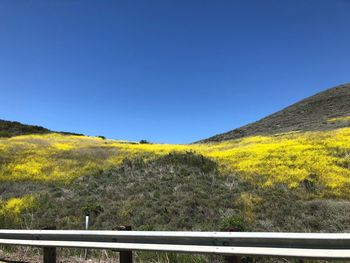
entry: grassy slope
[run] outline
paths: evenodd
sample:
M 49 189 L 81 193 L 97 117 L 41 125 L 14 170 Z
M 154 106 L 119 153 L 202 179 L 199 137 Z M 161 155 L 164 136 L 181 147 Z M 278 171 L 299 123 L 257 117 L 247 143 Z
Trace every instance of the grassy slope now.
M 5 181 L 21 181 L 25 180 L 48 181 L 60 181 L 67 182 L 82 175 L 86 175 L 121 164 L 124 159 L 132 159 L 140 156 L 145 160 L 150 160 L 167 154 L 171 152 L 195 152 L 213 160 L 217 162 L 220 172 L 229 176 L 237 173 L 240 178 L 262 187 L 269 187 L 276 184 L 284 184 L 291 188 L 296 188 L 306 182 L 312 184 L 322 189 L 322 195 L 345 197 L 349 195 L 350 171 L 350 128 L 343 128 L 338 130 L 319 132 L 289 133 L 272 136 L 257 136 L 217 143 L 188 145 L 145 144 L 136 144 L 111 140 L 103 140 L 99 138 L 55 134 L 41 135 L 27 135 L 0 139 L 0 180 Z
M 81 175 L 94 175 L 125 164 L 126 160 L 141 159 L 147 166 L 173 152 L 198 154 L 206 162 L 202 163 L 198 162 L 191 166 L 202 169 L 208 161 L 214 162 L 217 167 L 214 177 L 223 177 L 229 180 L 239 180 L 265 191 L 277 187 L 283 187 L 289 191 L 304 189 L 309 191 L 309 198 L 341 198 L 347 200 L 349 195 L 350 161 L 350 128 L 337 129 L 339 130 L 320 132 L 290 133 L 266 137 L 258 136 L 210 144 L 181 145 L 136 144 L 90 137 L 74 136 L 56 134 L 38 135 L 28 135 L 0 139 L 0 177 L 3 186 L 6 182 L 16 189 L 17 185 L 25 186 L 26 184 L 39 185 L 31 188 L 36 190 L 18 190 L 11 192 L 5 187 L 1 192 L 3 209 L 20 211 L 29 202 L 32 207 L 33 200 L 27 198 L 26 194 L 32 195 L 43 190 L 39 186 L 44 184 L 61 185 L 69 185 L 80 180 Z M 151 171 L 162 173 L 172 172 L 172 168 L 153 165 Z M 116 184 L 123 178 L 128 181 L 133 179 L 133 173 L 124 172 L 124 178 L 116 174 L 114 179 Z M 191 169 L 184 167 L 181 173 L 191 173 Z M 24 201 L 10 198 L 24 196 Z M 141 174 L 144 170 L 141 165 L 137 168 Z M 124 201 L 122 195 L 119 201 Z M 159 187 L 155 182 L 154 187 Z M 142 188 L 136 192 L 142 192 Z
M 56 134 L 26 135 L 0 139 L 0 228 L 39 228 L 54 225 L 61 229 L 79 229 L 83 227 L 84 213 L 91 212 L 93 229 L 111 229 L 117 225 L 131 224 L 137 230 L 213 230 L 234 229 L 262 231 L 350 232 L 350 220 L 348 216 L 350 210 L 349 190 L 350 166 L 350 127 L 330 131 L 285 133 L 271 136 L 255 136 L 216 143 L 187 145 L 140 144 L 90 137 Z M 192 260 L 185 259 L 172 262 L 199 262 L 197 257 Z M 346 117 L 328 120 L 337 122 L 348 121 Z M 148 256 L 141 254 L 140 258 Z
M 52 131 L 43 127 L 35 125 L 29 125 L 18 122 L 13 121 L 9 121 L 0 119 L 0 138 L 3 137 L 7 138 L 17 136 L 23 135 L 42 134 L 56 133 L 70 135 L 83 136 L 83 134 L 74 133 L 68 132 L 58 132 Z
M 230 140 L 249 136 L 264 135 L 272 135 L 278 133 L 282 133 L 294 131 L 318 131 L 331 130 L 350 126 L 350 120 L 343 119 L 343 121 L 328 121 L 331 119 L 339 117 L 350 116 L 350 83 L 348 83 L 324 91 L 303 100 L 258 121 L 233 130 L 222 134 L 217 135 L 201 141 L 202 142 L 218 142 L 226 140 Z
M 27 125 L 17 122 L 8 121 L 0 119 L 0 137 L 9 137 L 21 135 L 30 134 L 45 134 L 50 132 L 51 131 L 47 129 L 40 126 L 31 125 Z
M 350 231 L 350 220 L 348 216 L 350 209 L 350 202 L 346 199 L 319 197 L 319 188 L 304 183 L 299 188 L 290 189 L 283 184 L 276 184 L 267 188 L 257 187 L 254 183 L 245 181 L 233 175 L 227 176 L 220 174 L 217 164 L 209 159 L 193 153 L 173 153 L 148 161 L 141 159 L 125 160 L 120 166 L 76 179 L 68 184 L 63 184 L 44 181 L 40 182 L 27 181 L 23 182 L 3 182 L 0 187 L 4 200 L 1 205 L 0 222 L 2 227 L 42 228 L 53 223 L 60 229 L 81 229 L 85 212 L 89 211 L 93 215 L 92 228 L 101 229 L 111 229 L 117 225 L 130 224 L 141 230 L 220 230 L 235 227 L 245 230 L 268 231 Z

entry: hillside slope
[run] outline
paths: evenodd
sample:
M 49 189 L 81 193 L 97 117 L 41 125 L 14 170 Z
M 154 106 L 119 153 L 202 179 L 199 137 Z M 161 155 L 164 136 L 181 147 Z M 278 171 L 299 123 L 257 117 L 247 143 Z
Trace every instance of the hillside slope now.
M 315 95 L 258 122 L 244 127 L 238 132 L 200 143 L 187 145 L 147 144 L 105 139 L 101 137 L 78 136 L 53 132 L 37 126 L 23 127 L 20 123 L 3 122 L 5 129 L 9 134 L 0 138 L 0 228 L 43 228 L 54 224 L 59 229 L 82 229 L 84 216 L 88 212 L 91 216 L 91 229 L 111 229 L 118 225 L 132 225 L 135 230 L 207 230 L 214 231 L 232 228 L 247 231 L 334 232 L 350 232 L 350 126 L 349 85 L 344 85 Z M 207 257 L 185 256 L 169 260 L 168 255 L 164 259 L 146 253 L 138 254 L 139 262 L 170 262 L 179 263 L 220 262 Z M 274 130 L 268 126 L 279 124 Z
M 16 121 L 9 121 L 0 119 L 0 137 L 11 137 L 23 135 L 40 134 L 56 133 L 68 135 L 72 135 L 83 136 L 83 134 L 68 132 L 58 131 L 60 132 L 50 130 L 41 126 L 24 124 Z
M 8 138 L 0 138 L 0 181 L 39 181 L 68 182 L 80 177 L 121 165 L 127 159 L 142 158 L 145 162 L 172 153 L 180 153 L 193 152 L 217 162 L 221 174 L 234 175 L 259 186 L 268 187 L 278 184 L 283 184 L 291 188 L 299 187 L 305 180 L 320 187 L 322 195 L 347 197 L 349 193 L 350 177 L 350 127 L 328 131 L 319 131 L 282 134 L 274 136 L 254 136 L 246 138 L 214 143 L 186 145 L 154 144 L 138 144 L 112 140 L 105 140 L 95 137 L 63 135 L 59 134 L 25 135 Z
M 335 129 L 350 126 L 350 83 L 348 83 L 327 90 L 305 99 L 286 108 L 262 119 L 258 121 L 233 130 L 225 133 L 216 135 L 207 139 L 202 140 L 199 142 L 216 142 L 257 135 L 270 135 L 294 131 L 318 131 Z
M 34 125 L 28 125 L 13 121 L 8 121 L 0 119 L 0 137 L 9 137 L 21 135 L 32 134 L 41 134 L 50 133 L 51 131 L 43 127 Z

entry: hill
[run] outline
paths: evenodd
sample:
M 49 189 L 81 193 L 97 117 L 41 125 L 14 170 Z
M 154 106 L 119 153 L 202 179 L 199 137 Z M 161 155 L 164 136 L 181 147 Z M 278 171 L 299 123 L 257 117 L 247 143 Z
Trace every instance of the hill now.
M 350 126 L 350 84 L 345 84 L 327 90 L 305 99 L 286 108 L 262 119 L 258 121 L 233 130 L 222 134 L 216 135 L 207 139 L 202 140 L 199 142 L 218 142 L 226 140 L 236 139 L 249 136 L 260 135 L 270 135 L 295 131 L 319 131 L 335 129 Z
M 23 124 L 19 122 L 2 120 L 0 118 L 0 137 L 9 137 L 21 135 L 30 134 L 43 134 L 50 133 L 51 131 L 43 127 L 34 125 L 29 125 Z
M 22 124 L 22 123 L 14 121 L 9 121 L 0 119 L 0 137 L 11 137 L 23 135 L 36 134 L 61 133 L 59 134 L 74 135 L 83 136 L 83 134 L 76 133 L 70 132 L 65 132 L 59 131 L 61 132 L 52 131 L 48 129 L 41 126 L 33 125 Z
M 149 144 L 105 139 L 101 137 L 80 136 L 33 129 L 37 134 L 14 135 L 0 138 L 0 228 L 42 228 L 54 224 L 59 229 L 79 229 L 83 227 L 85 213 L 89 212 L 91 216 L 91 229 L 111 229 L 118 225 L 131 225 L 138 230 L 213 230 L 238 229 L 243 231 L 350 232 L 350 155 L 349 98 L 349 85 L 344 85 L 318 94 L 266 118 L 270 124 L 277 120 L 284 125 L 279 131 L 265 128 L 233 139 L 210 140 L 190 145 Z M 219 262 L 207 257 L 167 255 L 139 253 L 138 262 Z M 306 120 L 315 120 L 309 125 Z M 297 114 L 303 121 L 298 122 Z

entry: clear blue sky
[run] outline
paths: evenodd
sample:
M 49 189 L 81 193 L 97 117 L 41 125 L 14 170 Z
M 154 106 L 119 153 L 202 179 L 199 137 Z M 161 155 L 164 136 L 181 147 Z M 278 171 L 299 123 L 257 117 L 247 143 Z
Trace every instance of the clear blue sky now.
M 350 0 L 210 0 L 140 0 L 136 1 L 78 0 L 1 0 L 0 8 L 0 118 L 45 126 L 50 129 L 77 132 L 89 135 L 103 135 L 110 138 L 133 140 L 147 139 L 154 142 L 187 143 L 235 128 L 263 117 L 316 92 L 343 83 L 350 82 Z

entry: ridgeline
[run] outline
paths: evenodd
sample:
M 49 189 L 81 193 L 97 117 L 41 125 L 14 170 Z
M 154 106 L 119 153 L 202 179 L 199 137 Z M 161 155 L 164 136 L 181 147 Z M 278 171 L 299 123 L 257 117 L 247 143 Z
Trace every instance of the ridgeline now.
M 200 142 L 218 142 L 228 140 L 241 138 L 249 136 L 264 135 L 274 135 L 274 134 L 299 131 L 319 131 L 330 130 L 350 126 L 350 84 L 345 84 L 327 90 L 305 99 L 258 121 L 230 131 L 199 141 Z

